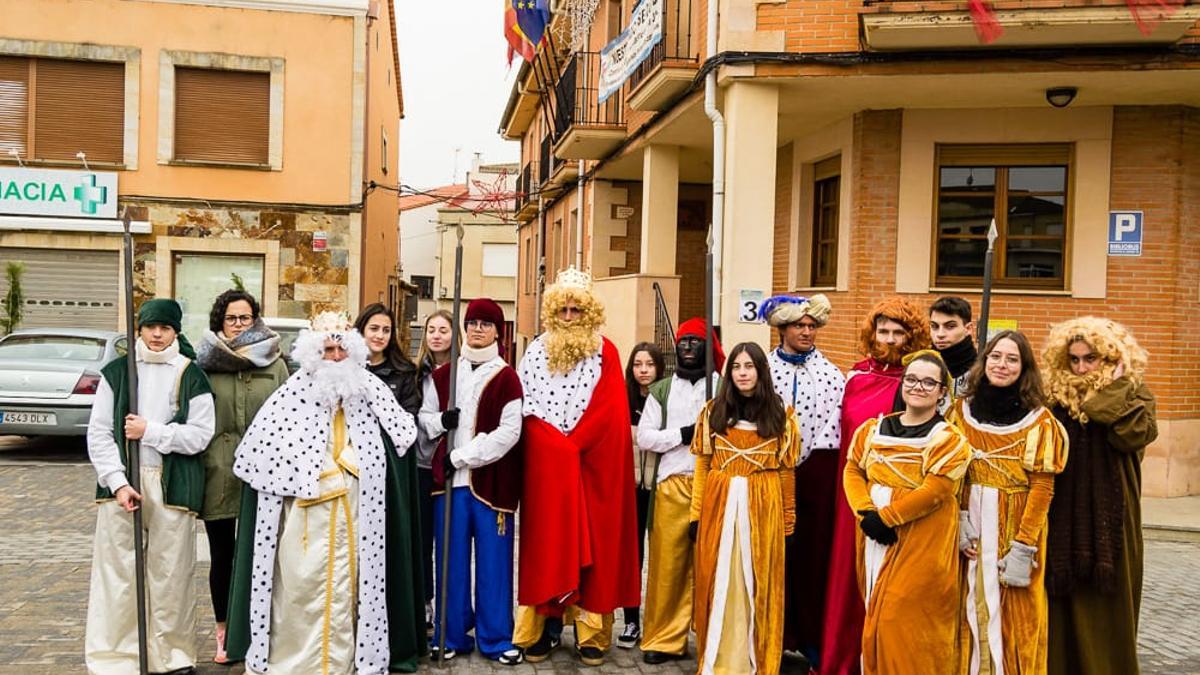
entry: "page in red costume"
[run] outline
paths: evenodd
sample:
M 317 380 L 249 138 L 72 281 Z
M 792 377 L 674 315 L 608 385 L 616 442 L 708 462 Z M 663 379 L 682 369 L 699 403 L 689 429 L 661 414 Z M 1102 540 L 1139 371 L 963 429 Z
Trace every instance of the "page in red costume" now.
M 636 549 L 636 515 L 632 476 L 632 441 L 623 374 L 616 347 L 604 339 L 600 377 L 587 409 L 573 430 L 565 435 L 538 417 L 525 416 L 523 436 L 525 451 L 525 489 L 522 497 L 518 602 L 523 605 L 542 606 L 552 602 L 564 605 L 577 605 L 590 612 L 606 615 L 618 607 L 639 605 L 640 581 L 636 558 L 621 553 Z
M 872 358 L 856 363 L 845 389 L 842 410 L 842 435 L 837 480 L 834 526 L 825 608 L 825 618 L 819 670 L 820 675 L 851 675 L 859 673 L 863 622 L 865 610 L 857 579 L 855 538 L 858 525 L 845 497 L 841 478 L 846 465 L 848 448 L 856 430 L 864 421 L 892 412 L 901 381 L 902 366 L 886 366 Z

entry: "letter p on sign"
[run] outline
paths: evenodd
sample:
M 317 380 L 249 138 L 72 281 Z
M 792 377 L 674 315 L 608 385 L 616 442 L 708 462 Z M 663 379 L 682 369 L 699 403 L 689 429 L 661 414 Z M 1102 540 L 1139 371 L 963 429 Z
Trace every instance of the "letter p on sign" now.
M 1111 211 L 1108 232 L 1108 256 L 1140 256 L 1142 252 L 1143 224 L 1143 211 Z

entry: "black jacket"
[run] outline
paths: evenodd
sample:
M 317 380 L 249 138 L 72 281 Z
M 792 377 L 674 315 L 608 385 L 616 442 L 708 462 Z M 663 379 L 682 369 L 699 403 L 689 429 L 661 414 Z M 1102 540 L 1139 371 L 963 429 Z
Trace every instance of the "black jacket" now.
M 409 412 L 415 417 L 419 412 L 422 402 L 422 391 L 417 375 L 417 368 L 409 362 L 392 363 L 389 359 L 378 365 L 368 365 L 368 370 L 382 380 L 389 388 L 403 409 Z

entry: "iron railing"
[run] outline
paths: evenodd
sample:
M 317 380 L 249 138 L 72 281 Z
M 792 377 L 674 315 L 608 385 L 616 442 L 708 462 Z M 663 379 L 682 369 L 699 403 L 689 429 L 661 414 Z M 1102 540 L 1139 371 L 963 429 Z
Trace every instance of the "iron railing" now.
M 621 126 L 625 125 L 623 94 L 618 90 L 602 103 L 598 101 L 599 64 L 599 54 L 594 52 L 579 52 L 570 58 L 564 67 L 560 78 L 554 88 L 556 101 L 555 118 L 555 138 L 561 138 L 573 125 L 592 126 Z
M 666 373 L 662 376 L 669 376 L 673 374 L 676 366 L 675 332 L 659 282 L 653 282 L 652 286 L 655 297 L 654 342 L 659 348 L 664 358 Z
M 666 60 L 688 62 L 698 67 L 700 59 L 699 51 L 700 39 L 693 39 L 693 0 L 663 0 L 663 37 L 660 43 L 654 47 L 649 56 L 634 70 L 629 79 L 629 87 L 630 91 L 638 87 L 641 82 L 650 77 Z
M 540 144 L 538 166 L 537 172 L 539 185 L 545 185 L 556 168 L 558 161 L 552 151 L 553 144 L 553 140 L 549 135 L 545 135 L 542 139 Z

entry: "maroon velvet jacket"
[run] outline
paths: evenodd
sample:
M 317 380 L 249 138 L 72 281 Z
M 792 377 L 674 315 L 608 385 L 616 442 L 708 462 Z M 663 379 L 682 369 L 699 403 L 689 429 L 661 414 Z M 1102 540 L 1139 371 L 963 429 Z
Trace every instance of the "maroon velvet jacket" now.
M 522 441 L 518 440 L 517 444 L 498 461 L 471 471 L 470 487 L 474 496 L 493 509 L 503 512 L 514 512 L 518 507 L 523 485 L 523 456 Z M 474 429 L 476 434 L 494 431 L 499 425 L 503 409 L 510 401 L 522 399 L 523 393 L 518 374 L 511 366 L 503 366 L 484 386 L 477 411 Z M 445 492 L 444 458 L 447 452 L 447 440 L 451 434 L 446 434 L 441 439 L 432 457 L 433 495 Z M 444 364 L 433 372 L 433 379 L 439 401 L 439 410 L 446 410 L 449 396 L 450 364 Z

